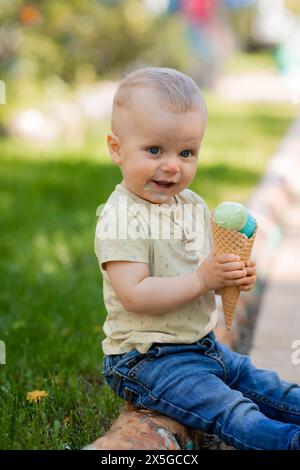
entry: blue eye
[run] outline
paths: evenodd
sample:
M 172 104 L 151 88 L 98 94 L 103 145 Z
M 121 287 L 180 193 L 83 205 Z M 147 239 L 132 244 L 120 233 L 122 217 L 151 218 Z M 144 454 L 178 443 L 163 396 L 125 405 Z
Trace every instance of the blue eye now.
M 189 156 L 191 153 L 191 151 L 189 150 L 185 150 L 181 152 L 180 155 L 185 158 Z
M 153 155 L 157 155 L 159 152 L 159 147 L 154 147 L 156 146 L 152 147 L 151 147 L 146 150 Z

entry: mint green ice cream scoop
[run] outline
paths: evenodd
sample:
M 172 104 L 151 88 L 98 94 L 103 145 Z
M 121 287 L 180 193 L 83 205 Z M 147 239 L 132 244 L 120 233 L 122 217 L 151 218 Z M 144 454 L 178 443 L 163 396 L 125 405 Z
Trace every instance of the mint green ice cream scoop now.
M 214 211 L 214 222 L 218 225 L 224 228 L 231 230 L 240 231 L 245 225 L 247 221 L 248 215 L 246 208 L 242 204 L 233 202 L 223 202 L 218 205 Z

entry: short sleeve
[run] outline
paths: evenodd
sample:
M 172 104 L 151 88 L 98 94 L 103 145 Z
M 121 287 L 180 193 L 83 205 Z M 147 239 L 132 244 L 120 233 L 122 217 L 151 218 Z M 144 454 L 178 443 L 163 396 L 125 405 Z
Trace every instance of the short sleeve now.
M 94 248 L 99 263 L 104 271 L 106 268 L 105 263 L 109 261 L 128 261 L 149 263 L 150 242 L 149 231 L 147 220 L 147 208 L 139 204 L 132 204 L 129 206 L 115 203 L 113 204 L 106 204 L 100 215 L 96 226 Z

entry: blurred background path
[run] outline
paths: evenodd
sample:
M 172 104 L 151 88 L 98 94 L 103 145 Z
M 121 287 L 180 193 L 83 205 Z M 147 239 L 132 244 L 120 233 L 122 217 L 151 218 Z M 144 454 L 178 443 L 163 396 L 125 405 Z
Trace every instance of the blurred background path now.
M 300 251 L 300 117 L 292 127 L 284 142 L 282 154 L 278 156 L 278 163 L 281 159 L 281 164 L 269 165 L 269 175 L 278 176 L 282 178 L 285 184 L 285 190 L 288 196 L 287 203 L 282 207 L 281 216 L 282 239 L 269 266 L 266 288 L 261 301 L 250 354 L 254 363 L 258 367 L 276 370 L 284 380 L 300 384 Z M 280 204 L 280 199 L 275 197 L 274 204 Z

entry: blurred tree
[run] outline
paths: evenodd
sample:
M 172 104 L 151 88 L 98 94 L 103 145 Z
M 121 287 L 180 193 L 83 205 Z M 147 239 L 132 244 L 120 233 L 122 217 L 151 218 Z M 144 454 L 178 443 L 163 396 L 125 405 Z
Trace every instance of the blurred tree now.
M 14 86 L 28 93 L 33 86 L 41 91 L 44 83 L 54 76 L 71 85 L 84 76 L 92 78 L 118 78 L 120 73 L 135 64 L 152 64 L 178 67 L 182 69 L 187 68 L 193 59 L 184 38 L 184 23 L 182 19 L 175 17 L 170 18 L 167 14 L 152 16 L 140 0 L 72 0 L 65 2 L 58 0 L 1 0 L 0 21 L 0 78 L 13 82 Z

